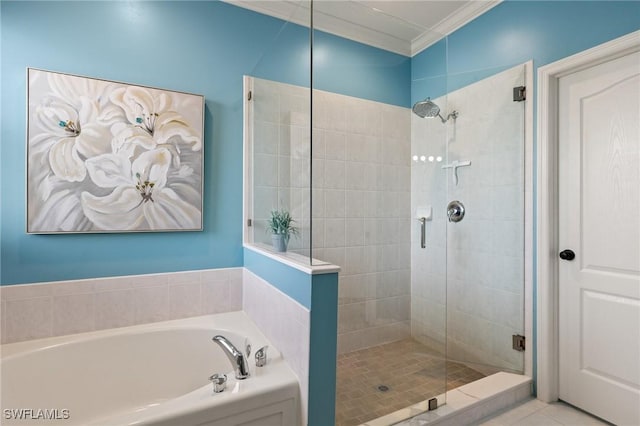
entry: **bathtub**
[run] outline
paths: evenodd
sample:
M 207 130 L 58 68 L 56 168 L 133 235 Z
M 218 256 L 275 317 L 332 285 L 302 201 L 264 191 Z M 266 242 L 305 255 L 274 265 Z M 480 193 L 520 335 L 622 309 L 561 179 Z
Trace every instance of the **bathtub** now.
M 162 322 L 3 345 L 1 356 L 0 424 L 5 425 L 217 425 L 300 425 L 298 384 L 296 375 L 243 311 Z M 251 344 L 253 351 L 269 344 L 267 365 L 257 368 L 253 352 L 249 358 L 250 377 L 244 380 L 236 380 L 231 363 L 211 338 L 218 334 L 225 335 L 236 347 L 244 349 L 245 338 Z M 215 394 L 208 378 L 215 373 L 226 373 L 228 378 L 226 391 Z

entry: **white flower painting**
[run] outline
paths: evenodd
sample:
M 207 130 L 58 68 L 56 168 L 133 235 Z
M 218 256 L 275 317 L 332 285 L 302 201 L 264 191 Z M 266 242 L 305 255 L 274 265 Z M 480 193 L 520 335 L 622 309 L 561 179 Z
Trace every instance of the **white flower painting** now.
M 122 232 L 202 230 L 203 131 L 204 100 L 202 96 L 32 69 L 28 69 L 27 200 L 27 233 Z

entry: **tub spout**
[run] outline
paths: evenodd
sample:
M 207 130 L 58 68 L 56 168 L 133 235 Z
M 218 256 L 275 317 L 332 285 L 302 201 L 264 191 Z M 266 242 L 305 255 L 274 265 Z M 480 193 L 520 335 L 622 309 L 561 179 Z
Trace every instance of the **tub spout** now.
M 235 377 L 240 380 L 245 379 L 249 376 L 249 370 L 246 358 L 228 339 L 221 335 L 216 335 L 212 340 L 220 346 L 227 357 L 234 367 Z

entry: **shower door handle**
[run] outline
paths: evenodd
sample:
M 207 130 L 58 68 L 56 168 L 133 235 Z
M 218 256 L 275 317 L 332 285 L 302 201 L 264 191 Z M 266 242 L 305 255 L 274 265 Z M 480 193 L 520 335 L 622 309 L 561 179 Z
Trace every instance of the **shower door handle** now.
M 426 238 L 425 234 L 426 230 L 426 218 L 424 217 L 422 217 L 418 219 L 420 221 L 421 227 L 421 248 L 426 248 Z

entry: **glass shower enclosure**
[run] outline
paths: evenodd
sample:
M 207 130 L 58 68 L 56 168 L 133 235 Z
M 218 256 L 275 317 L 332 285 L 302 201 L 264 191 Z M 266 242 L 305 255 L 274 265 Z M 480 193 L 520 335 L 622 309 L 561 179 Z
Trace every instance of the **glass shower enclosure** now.
M 350 42 L 338 42 L 321 28 L 327 24 L 320 5 L 299 1 L 296 14 L 310 17 L 305 25 L 286 23 L 268 55 L 275 55 L 290 44 L 291 37 L 308 38 L 308 75 L 297 84 L 281 83 L 258 63 L 253 76 L 244 81 L 251 95 L 251 106 L 245 113 L 245 130 L 251 140 L 248 168 L 251 193 L 245 240 L 270 250 L 271 242 L 265 224 L 272 210 L 289 210 L 301 234 L 291 239 L 285 256 L 310 264 L 332 263 L 341 267 L 339 282 L 336 425 L 356 425 L 414 406 L 408 416 L 446 403 L 446 391 L 499 371 L 524 373 L 524 355 L 518 348 L 524 335 L 525 219 L 525 102 L 515 97 L 526 80 L 526 66 L 514 64 L 491 70 L 451 70 L 447 53 L 449 40 L 443 35 L 431 49 L 427 60 L 414 60 L 409 81 L 396 82 L 412 97 L 401 102 L 369 99 L 361 83 L 401 65 L 399 61 L 377 62 L 364 55 L 356 69 L 343 68 L 336 74 L 336 61 L 352 52 Z M 331 2 L 331 8 L 344 6 L 342 2 Z

